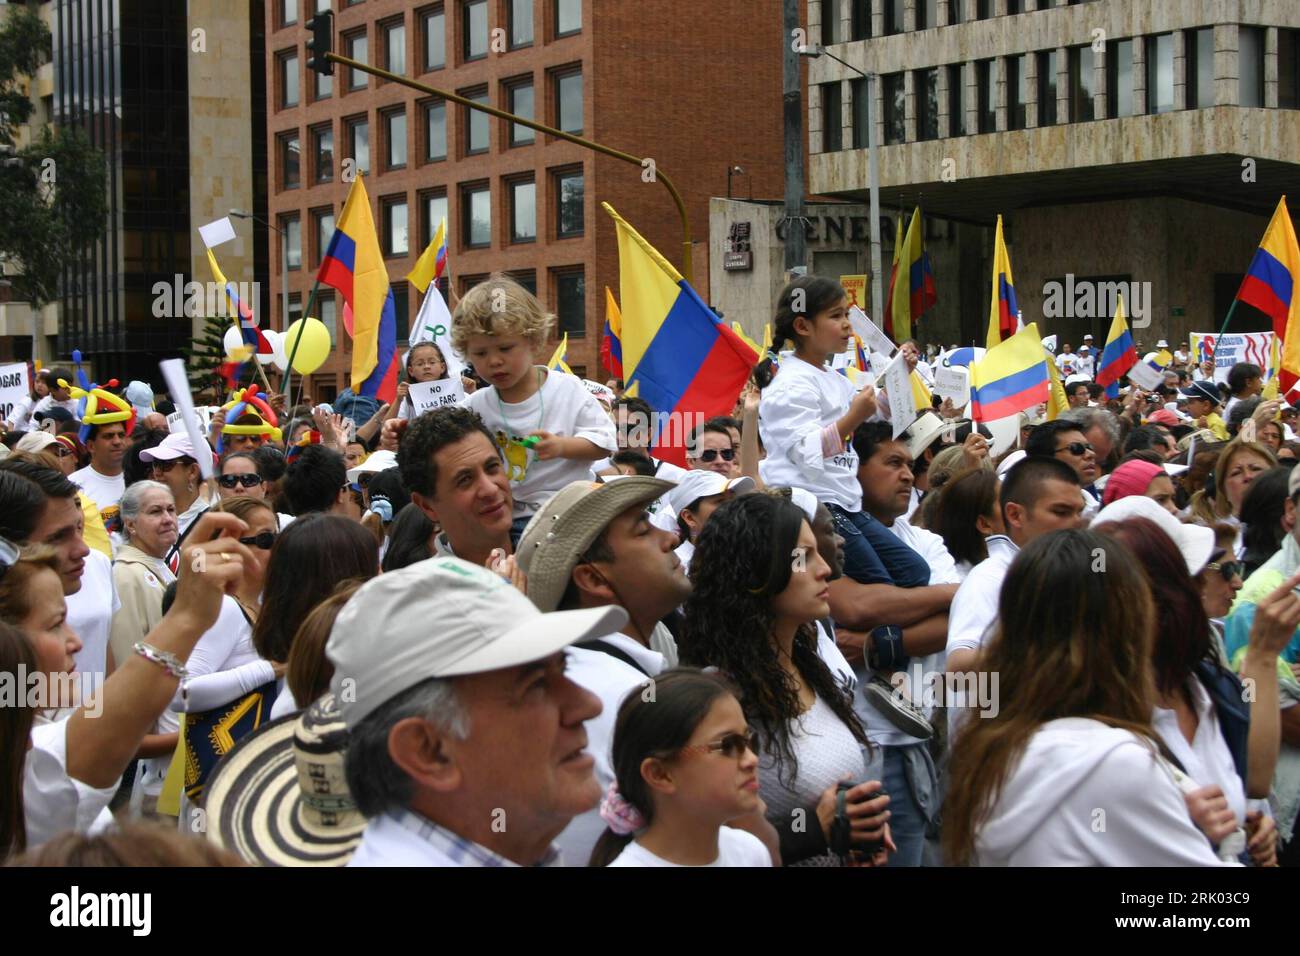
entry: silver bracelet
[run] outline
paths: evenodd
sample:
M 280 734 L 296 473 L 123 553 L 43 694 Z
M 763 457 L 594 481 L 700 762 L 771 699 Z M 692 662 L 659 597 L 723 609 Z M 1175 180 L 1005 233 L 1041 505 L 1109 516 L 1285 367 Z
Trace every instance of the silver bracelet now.
M 189 677 L 188 672 L 183 662 L 172 653 L 160 650 L 143 642 L 137 642 L 133 647 L 133 651 L 151 662 L 165 669 L 174 677 L 183 682 Z

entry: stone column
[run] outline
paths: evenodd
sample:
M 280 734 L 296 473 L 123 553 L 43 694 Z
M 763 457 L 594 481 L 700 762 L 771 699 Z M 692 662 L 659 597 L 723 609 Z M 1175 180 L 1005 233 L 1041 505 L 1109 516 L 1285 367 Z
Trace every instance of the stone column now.
M 1041 125 L 1038 104 L 1038 53 L 1030 52 L 1025 54 L 1026 112 L 1026 128 L 1036 128 Z
M 951 135 L 950 127 L 948 72 L 947 67 L 938 67 L 937 72 L 937 132 L 940 139 L 947 138 Z M 940 0 L 941 6 L 946 6 L 948 0 Z
M 1178 111 L 1185 109 L 1187 104 L 1187 65 L 1188 53 L 1186 40 L 1187 32 L 1182 30 L 1173 32 L 1173 110 Z
M 1145 67 L 1147 52 L 1147 37 L 1134 37 L 1132 43 L 1132 74 L 1133 86 L 1132 99 L 1134 115 L 1144 115 L 1148 110 Z M 1151 55 L 1155 56 L 1155 43 L 1151 42 Z
M 1239 29 L 1238 24 L 1216 24 L 1214 30 L 1215 106 L 1238 105 L 1240 100 L 1238 47 Z
M 1279 100 L 1279 31 L 1277 27 L 1266 27 L 1265 31 L 1264 58 L 1264 104 L 1266 108 L 1277 109 Z
M 916 105 L 918 94 L 915 83 L 915 71 L 908 70 L 903 72 L 904 84 L 905 124 L 905 142 L 913 143 L 918 141 L 917 109 Z

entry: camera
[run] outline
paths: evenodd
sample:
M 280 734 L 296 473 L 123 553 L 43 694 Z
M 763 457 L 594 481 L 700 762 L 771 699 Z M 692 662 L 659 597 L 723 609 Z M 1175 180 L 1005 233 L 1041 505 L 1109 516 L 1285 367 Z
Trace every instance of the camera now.
M 862 782 L 841 781 L 837 786 L 835 814 L 831 824 L 828 845 L 830 850 L 842 859 L 868 859 L 881 849 L 883 842 L 879 840 L 855 846 L 851 842 L 852 825 L 847 813 L 847 793 Z M 875 799 L 886 794 L 883 786 L 869 799 Z

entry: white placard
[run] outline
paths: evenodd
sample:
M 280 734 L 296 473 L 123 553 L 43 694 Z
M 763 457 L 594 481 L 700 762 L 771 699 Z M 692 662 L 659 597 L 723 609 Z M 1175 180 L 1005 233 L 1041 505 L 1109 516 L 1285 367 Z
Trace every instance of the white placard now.
M 31 396 L 26 363 L 17 363 L 0 366 L 0 421 L 8 420 L 16 405 Z
M 464 388 L 459 376 L 445 379 L 420 383 L 410 383 L 408 395 L 415 417 L 439 408 L 464 404 Z
M 166 420 L 169 433 L 179 433 L 183 434 L 187 432 L 181 412 L 176 411 L 166 416 Z M 201 409 L 195 408 L 194 413 L 195 420 L 202 431 L 206 433 L 211 419 L 205 415 L 207 408 Z
M 850 321 L 854 331 L 863 341 L 865 350 L 869 352 L 880 352 L 886 355 L 892 354 L 896 346 L 880 327 L 873 323 L 861 309 L 855 306 L 850 308 L 849 315 Z
M 204 479 L 212 478 L 214 474 L 212 455 L 196 414 L 186 375 L 185 366 L 181 358 L 161 360 L 160 368 L 166 387 L 182 417 L 181 421 L 196 453 L 201 474 Z
M 1267 375 L 1272 369 L 1272 348 L 1273 332 L 1227 333 L 1221 336 L 1214 332 L 1202 333 L 1193 333 L 1189 336 L 1195 361 L 1198 366 L 1208 358 L 1213 358 L 1215 363 L 1214 380 L 1226 384 L 1229 371 L 1234 364 L 1248 362 L 1259 366 Z
M 965 406 L 970 401 L 969 370 L 963 367 L 950 367 L 934 366 L 934 384 L 932 392 L 942 398 L 950 399 L 954 407 L 959 409 Z
M 1154 369 L 1145 362 L 1139 361 L 1126 373 L 1131 382 L 1146 391 L 1152 391 L 1163 383 L 1164 377 L 1162 373 Z
M 893 430 L 893 437 L 896 438 L 909 428 L 918 416 L 910 380 L 910 371 L 906 363 L 904 354 L 900 352 L 884 369 L 877 377 L 878 382 L 887 392 Z
M 213 249 L 224 243 L 236 239 L 236 234 L 229 217 L 225 217 L 199 227 L 199 231 L 206 248 Z
M 884 371 L 890 364 L 890 360 L 887 355 L 874 351 L 870 353 L 869 360 L 870 368 L 873 375 L 876 379 L 880 379 L 883 375 Z

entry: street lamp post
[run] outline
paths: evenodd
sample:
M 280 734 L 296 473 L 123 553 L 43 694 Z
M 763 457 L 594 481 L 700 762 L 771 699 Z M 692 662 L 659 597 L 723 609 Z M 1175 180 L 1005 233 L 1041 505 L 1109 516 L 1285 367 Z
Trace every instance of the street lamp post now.
M 840 58 L 817 44 L 808 44 L 799 50 L 800 55 L 815 58 L 825 55 L 862 76 L 867 80 L 867 132 L 870 220 L 870 238 L 872 318 L 880 327 L 884 328 L 880 223 L 879 190 L 879 170 L 874 117 L 877 74 L 864 71 Z

